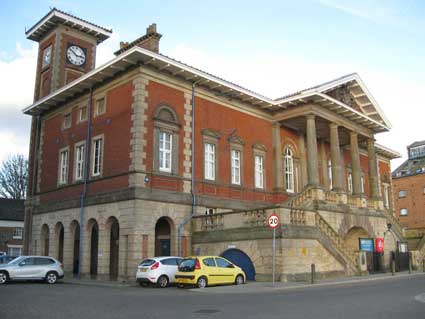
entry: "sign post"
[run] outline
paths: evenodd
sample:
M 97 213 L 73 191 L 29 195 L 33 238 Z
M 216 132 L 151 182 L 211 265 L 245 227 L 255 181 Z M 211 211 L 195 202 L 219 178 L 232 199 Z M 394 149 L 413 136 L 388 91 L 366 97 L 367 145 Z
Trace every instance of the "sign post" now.
M 276 229 L 279 225 L 280 224 L 280 220 L 279 215 L 275 214 L 277 213 L 273 213 L 268 217 L 267 222 L 268 226 L 273 229 L 273 235 L 272 254 L 272 282 L 273 288 L 275 285 L 275 252 L 276 248 L 275 235 Z

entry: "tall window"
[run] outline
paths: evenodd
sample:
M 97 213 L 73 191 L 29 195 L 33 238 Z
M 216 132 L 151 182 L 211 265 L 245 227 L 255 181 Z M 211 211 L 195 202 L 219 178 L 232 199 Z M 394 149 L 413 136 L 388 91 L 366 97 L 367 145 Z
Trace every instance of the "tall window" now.
M 290 148 L 286 147 L 284 153 L 284 161 L 285 167 L 284 171 L 285 175 L 285 187 L 286 191 L 290 192 L 294 192 L 294 163 L 293 154 Z
M 84 171 L 85 151 L 85 145 L 84 143 L 76 146 L 75 151 L 75 174 L 74 178 L 77 182 L 77 180 L 82 180 L 84 175 Z
M 97 99 L 95 103 L 95 109 L 94 116 L 98 116 L 104 113 L 105 113 L 106 108 L 105 105 L 105 98 L 103 97 L 98 99 Z
M 68 179 L 68 157 L 69 153 L 68 150 L 64 150 L 60 152 L 60 164 L 59 175 L 60 173 L 59 179 L 59 183 L 62 184 L 66 184 Z
M 329 189 L 332 189 L 333 187 L 333 183 L 332 168 L 332 164 L 330 158 L 328 161 L 328 171 L 329 185 Z
M 93 176 L 97 176 L 101 175 L 102 167 L 103 146 L 103 138 L 99 137 L 101 138 L 95 138 L 93 141 L 93 161 L 92 170 L 93 168 L 92 174 Z
M 237 150 L 232 150 L 231 153 L 231 180 L 232 184 L 240 185 L 241 183 L 240 170 L 241 172 L 241 152 Z
M 170 133 L 164 132 L 160 132 L 159 135 L 159 169 L 160 171 L 171 172 L 172 162 L 172 136 Z
M 257 155 L 255 157 L 255 187 L 258 188 L 264 188 L 264 168 L 263 170 L 264 164 L 264 160 L 263 156 Z
M 71 127 L 72 121 L 72 117 L 71 113 L 66 113 L 68 114 L 64 114 L 63 119 L 63 129 L 67 129 Z
M 78 122 L 82 122 L 87 120 L 87 105 L 83 105 L 85 106 L 80 107 L 78 111 Z
M 389 208 L 389 185 L 387 184 L 383 184 L 384 201 L 384 206 L 385 208 Z
M 352 174 L 350 171 L 347 176 L 347 183 L 348 189 L 348 193 L 351 194 L 353 193 L 353 187 Z
M 363 173 L 361 176 L 361 193 L 364 194 L 365 192 L 365 179 Z
M 204 173 L 205 179 L 211 180 L 215 180 L 215 145 L 210 143 L 205 143 L 204 146 L 204 153 L 205 151 L 204 158 Z

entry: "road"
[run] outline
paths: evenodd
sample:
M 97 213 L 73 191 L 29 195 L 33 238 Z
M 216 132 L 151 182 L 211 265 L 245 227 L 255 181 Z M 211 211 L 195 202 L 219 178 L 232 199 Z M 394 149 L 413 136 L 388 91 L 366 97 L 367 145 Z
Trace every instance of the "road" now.
M 74 318 L 78 319 L 91 318 L 162 318 L 227 318 L 313 318 L 317 319 L 326 318 L 363 318 L 388 318 L 425 318 L 425 276 L 417 276 L 334 286 L 303 288 L 256 293 L 223 294 L 207 288 L 203 291 L 171 287 L 166 289 L 133 287 L 103 287 L 66 284 L 49 285 L 41 283 L 11 283 L 0 287 L 0 319 L 47 318 Z

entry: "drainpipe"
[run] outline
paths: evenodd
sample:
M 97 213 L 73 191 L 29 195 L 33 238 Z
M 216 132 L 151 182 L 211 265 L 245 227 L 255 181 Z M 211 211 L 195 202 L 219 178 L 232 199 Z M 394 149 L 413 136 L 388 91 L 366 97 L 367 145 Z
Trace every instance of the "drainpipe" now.
M 79 250 L 78 273 L 78 278 L 81 279 L 82 268 L 83 252 L 84 247 L 83 243 L 84 235 L 84 222 L 85 200 L 87 192 L 88 183 L 89 177 L 89 169 L 90 165 L 89 164 L 91 148 L 91 114 L 93 94 L 93 89 L 91 86 L 89 93 L 88 113 L 87 128 L 87 132 L 85 152 L 84 167 L 84 175 L 83 190 L 80 197 L 80 227 Z
M 192 154 L 191 159 L 191 193 L 192 199 L 191 210 L 191 214 L 182 221 L 178 226 L 177 232 L 178 248 L 178 256 L 181 256 L 181 235 L 183 228 L 192 218 L 195 213 L 196 198 L 195 191 L 194 186 L 195 188 L 195 87 L 199 80 L 192 83 L 192 127 L 191 146 L 191 150 Z

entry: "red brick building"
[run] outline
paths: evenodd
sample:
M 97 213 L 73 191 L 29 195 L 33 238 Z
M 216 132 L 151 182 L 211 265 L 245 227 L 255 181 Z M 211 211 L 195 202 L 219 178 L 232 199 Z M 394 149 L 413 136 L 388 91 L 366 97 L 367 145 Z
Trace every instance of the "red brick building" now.
M 416 250 L 421 242 L 421 238 L 425 236 L 425 141 L 419 141 L 407 146 L 408 158 L 405 162 L 392 172 L 394 192 L 395 212 L 401 224 L 407 228 L 406 233 L 410 248 Z
M 390 160 L 399 154 L 374 143 L 374 134 L 390 130 L 390 124 L 358 75 L 351 74 L 280 99 L 273 100 L 158 53 L 160 36 L 155 25 L 149 26 L 145 35 L 129 43 L 122 43 L 113 60 L 95 69 L 96 45 L 109 37 L 112 31 L 54 9 L 27 32 L 27 37 L 40 43 L 34 103 L 23 111 L 32 116 L 30 186 L 26 210 L 26 243 L 33 253 L 50 254 L 64 261 L 66 271 L 117 278 L 133 276 L 134 268 L 141 259 L 151 255 L 186 254 L 194 252 L 223 254 L 237 246 L 238 253 L 248 255 L 256 269 L 256 278 L 266 278 L 270 275 L 268 250 L 263 249 L 263 218 L 270 207 L 279 211 L 286 227 L 300 228 L 307 246 L 299 250 L 298 237 L 282 240 L 282 249 L 281 280 L 289 280 L 306 273 L 305 269 L 319 255 L 325 259 L 317 261 L 319 274 L 328 275 L 355 272 L 358 237 L 387 237 L 387 222 L 397 223 L 392 216 Z M 292 249 L 306 267 L 295 267 L 296 261 L 285 257 Z
M 16 200 L 12 199 L 0 198 L 0 253 L 7 254 L 13 256 L 21 256 L 23 249 L 24 216 L 24 200 Z

